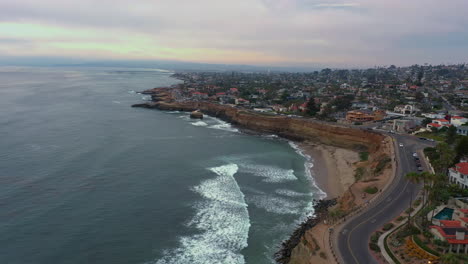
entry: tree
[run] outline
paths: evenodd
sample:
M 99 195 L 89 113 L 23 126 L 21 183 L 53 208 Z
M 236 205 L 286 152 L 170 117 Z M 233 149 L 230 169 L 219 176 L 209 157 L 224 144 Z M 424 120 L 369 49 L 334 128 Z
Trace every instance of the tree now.
M 457 128 L 454 126 L 450 126 L 447 131 L 446 134 L 446 143 L 450 145 L 451 145 L 455 142 L 457 134 Z
M 438 155 L 438 159 L 434 161 L 434 168 L 437 172 L 442 173 L 445 175 L 447 175 L 448 168 L 454 163 L 455 156 L 456 154 L 455 153 L 448 144 L 441 142 L 436 147 L 436 151 Z
M 458 264 L 459 262 L 458 258 L 457 257 L 454 253 L 448 253 L 443 255 L 442 255 L 440 259 L 442 264 Z
M 468 155 L 468 136 L 462 136 L 455 148 L 456 156 L 457 156 L 457 160 L 459 160 L 463 157 L 467 155 Z
M 308 102 L 307 105 L 307 110 L 306 110 L 308 115 L 315 116 L 320 110 L 320 109 L 315 103 L 315 98 L 313 97 L 311 97 Z
M 406 173 L 405 178 L 408 180 L 412 183 L 416 184 L 420 182 L 421 178 L 420 174 L 419 174 L 415 172 L 411 172 L 407 174 Z M 408 216 L 408 225 L 410 225 L 411 219 L 411 211 L 409 211 Z M 412 205 L 413 193 L 412 195 L 411 193 L 410 202 L 410 208 Z
M 425 118 L 421 123 L 422 126 L 424 127 L 428 126 L 426 125 L 432 122 L 432 119 L 430 118 Z

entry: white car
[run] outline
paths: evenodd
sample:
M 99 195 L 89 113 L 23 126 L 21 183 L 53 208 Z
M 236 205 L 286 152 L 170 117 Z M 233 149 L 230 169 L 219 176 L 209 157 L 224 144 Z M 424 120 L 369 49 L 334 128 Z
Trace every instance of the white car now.
M 403 143 L 399 143 L 399 147 L 404 147 Z

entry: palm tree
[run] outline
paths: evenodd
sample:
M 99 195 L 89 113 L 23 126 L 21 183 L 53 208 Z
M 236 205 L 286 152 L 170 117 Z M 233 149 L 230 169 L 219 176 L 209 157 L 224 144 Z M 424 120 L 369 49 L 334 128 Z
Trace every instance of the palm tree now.
M 458 264 L 459 262 L 458 258 L 457 257 L 454 253 L 448 253 L 443 255 L 442 255 L 440 259 L 442 264 Z
M 439 155 L 439 157 L 434 163 L 436 171 L 445 175 L 447 175 L 448 169 L 453 163 L 456 156 L 455 152 L 454 151 L 448 144 L 444 143 L 439 143 L 436 147 L 436 151 Z
M 421 178 L 420 174 L 415 172 L 411 172 L 407 174 L 406 173 L 405 178 L 408 180 L 412 183 L 414 183 L 416 184 L 420 182 Z M 408 216 L 408 225 L 410 225 L 411 221 L 411 211 L 409 211 Z M 412 203 L 413 195 L 411 192 L 410 201 L 410 208 L 412 207 Z

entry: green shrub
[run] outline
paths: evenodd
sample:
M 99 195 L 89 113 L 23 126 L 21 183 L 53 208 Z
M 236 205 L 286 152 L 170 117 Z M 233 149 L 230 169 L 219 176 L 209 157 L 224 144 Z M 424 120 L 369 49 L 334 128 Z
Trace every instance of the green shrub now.
M 400 222 L 406 218 L 402 216 L 400 216 L 395 220 L 399 222 Z
M 412 225 L 410 226 L 404 225 L 406 226 L 397 233 L 397 238 L 401 239 L 406 237 L 409 236 L 413 235 L 420 234 L 420 230 Z
M 418 236 L 414 235 L 413 238 L 415 243 L 420 247 L 426 251 L 434 255 L 438 256 L 441 254 L 439 253 L 434 250 L 430 248 L 424 243 L 420 240 Z
M 387 156 L 386 156 L 379 160 L 379 161 L 375 169 L 374 170 L 374 174 L 379 174 L 387 165 L 387 164 L 391 162 L 391 158 Z
M 374 251 L 376 252 L 380 252 L 380 248 L 377 244 L 373 243 L 369 243 L 369 248 Z
M 411 207 L 407 209 L 404 211 L 408 214 L 412 213 L 414 210 L 415 209 Z
M 361 161 L 367 161 L 369 156 L 369 152 L 360 152 L 359 155 Z
M 372 234 L 370 239 L 372 244 L 373 243 L 377 243 L 380 236 L 381 236 L 382 232 L 376 231 L 373 235 Z
M 374 194 L 378 192 L 378 188 L 376 187 L 369 187 L 371 186 L 367 187 L 363 190 L 367 193 L 370 194 Z
M 360 167 L 356 169 L 355 172 L 355 180 L 358 181 L 362 179 L 365 173 L 365 168 L 361 167 Z
M 387 231 L 394 227 L 394 224 L 392 223 L 388 223 L 384 225 L 382 229 L 385 231 Z

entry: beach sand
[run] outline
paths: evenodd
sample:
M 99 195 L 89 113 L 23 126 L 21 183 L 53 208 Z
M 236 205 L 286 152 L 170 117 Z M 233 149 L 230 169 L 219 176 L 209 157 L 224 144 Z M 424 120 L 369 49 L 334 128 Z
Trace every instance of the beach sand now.
M 353 164 L 359 161 L 359 156 L 357 152 L 351 150 L 315 144 L 307 142 L 303 142 L 298 145 L 304 152 L 306 154 L 312 157 L 314 166 L 312 167 L 311 172 L 319 188 L 327 194 L 327 199 L 337 198 L 343 194 L 355 181 L 354 175 L 355 173 Z
M 395 171 L 396 165 L 392 161 L 392 165 L 385 169 L 378 177 L 374 177 L 377 181 L 367 182 L 355 182 L 355 173 L 356 165 L 360 163 L 359 153 L 356 151 L 318 144 L 310 142 L 304 142 L 297 144 L 302 151 L 313 159 L 314 166 L 311 168 L 311 172 L 319 188 L 324 191 L 327 195 L 326 199 L 339 198 L 346 192 L 354 198 L 353 202 L 357 205 L 365 203 L 372 195 L 363 196 L 363 191 L 366 186 L 371 185 L 383 190 L 390 183 Z M 289 264 L 321 264 L 336 263 L 332 256 L 330 245 L 330 239 L 328 230 L 330 227 L 329 223 L 323 221 L 306 232 L 301 243 L 293 250 Z M 391 156 L 394 156 L 393 144 L 390 138 L 386 138 L 384 146 L 385 151 Z M 314 254 L 310 254 L 313 250 L 302 245 L 310 245 L 310 241 L 314 241 L 320 250 Z

